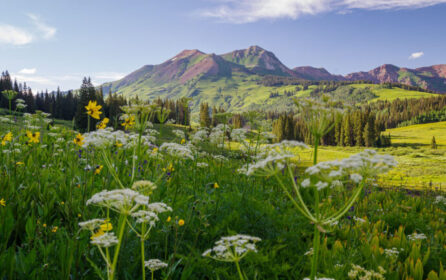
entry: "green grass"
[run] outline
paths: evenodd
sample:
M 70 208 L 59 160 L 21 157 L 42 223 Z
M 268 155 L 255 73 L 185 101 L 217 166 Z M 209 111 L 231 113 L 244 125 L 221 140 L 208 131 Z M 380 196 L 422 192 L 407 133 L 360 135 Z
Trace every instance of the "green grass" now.
M 374 84 L 354 84 L 353 87 L 358 88 L 369 88 L 374 94 L 378 96 L 378 97 L 371 100 L 369 102 L 380 100 L 384 100 L 391 101 L 397 99 L 403 99 L 430 97 L 437 95 L 435 94 L 424 92 L 407 90 L 395 87 L 390 89 L 384 88 L 382 86 Z
M 14 135 L 13 142 L 0 147 L 0 200 L 4 200 L 4 206 L 0 205 L 0 279 L 101 279 L 97 274 L 105 275 L 105 265 L 97 247 L 90 243 L 91 232 L 80 230 L 78 223 L 91 219 L 108 217 L 116 235 L 120 220 L 119 215 L 102 207 L 84 203 L 97 192 L 121 188 L 114 176 L 126 187 L 132 187 L 132 173 L 136 180 L 150 180 L 156 182 L 157 187 L 150 195 L 150 202 L 164 202 L 173 208 L 172 212 L 160 214 L 145 245 L 145 259 L 157 258 L 168 263 L 168 268 L 155 272 L 155 279 L 239 279 L 234 265 L 203 257 L 202 253 L 221 237 L 241 233 L 260 237 L 262 241 L 257 244 L 258 252 L 249 254 L 239 263 L 247 279 L 301 279 L 309 275 L 311 256 L 305 254 L 312 248 L 313 225 L 299 214 L 274 178 L 245 176 L 235 172 L 248 161 L 247 156 L 235 150 L 226 150 L 211 146 L 196 145 L 196 157 L 192 160 L 161 153 L 162 156 L 151 156 L 154 152 L 150 145 L 143 145 L 141 154 L 132 165 L 136 150 L 132 147 L 80 148 L 72 142 L 77 132 L 70 130 L 68 122 L 50 133 L 42 126 L 40 143 L 29 144 L 21 117 L 12 128 Z M 413 196 L 407 195 L 406 189 L 380 189 L 368 185 L 366 190 L 336 226 L 328 227 L 322 233 L 321 255 L 319 266 L 319 277 L 331 277 L 338 280 L 347 279 L 353 263 L 377 272 L 380 266 L 386 270 L 385 279 L 397 280 L 421 274 L 424 280 L 431 270 L 440 271 L 440 262 L 446 258 L 446 250 L 444 246 L 446 206 L 434 203 L 436 193 L 422 191 Z M 141 279 L 140 259 L 140 238 L 127 226 L 124 231 L 123 243 L 118 260 L 117 279 Z M 321 192 L 321 209 L 334 210 L 352 194 L 349 187 L 341 191 Z M 358 152 L 360 148 L 343 148 L 321 147 L 319 161 L 342 158 Z M 182 126 L 154 125 L 162 133 L 156 144 L 181 141 L 171 131 Z M 301 161 L 296 164 L 301 168 L 309 165 L 311 150 L 300 153 Z M 400 252 L 396 258 L 388 259 L 383 250 L 396 247 Z M 408 240 L 407 236 L 415 232 L 425 234 L 427 239 L 418 241 Z M 303 199 L 308 202 L 313 201 L 313 191 L 302 189 Z M 408 147 L 399 146 L 379 151 L 404 153 Z M 279 176 L 291 190 L 292 179 L 279 172 Z M 0 138 L 11 128 L 0 124 Z M 97 165 L 105 166 L 99 174 L 93 173 Z M 134 219 L 129 217 L 129 225 L 139 228 Z M 103 157 L 103 152 L 112 164 L 110 170 Z M 299 183 L 303 176 L 298 168 L 296 178 Z M 423 259 L 423 264 L 413 267 L 418 258 Z M 207 163 L 207 167 L 197 167 L 197 162 Z M 216 155 L 224 156 L 225 160 L 214 159 Z M 186 222 L 182 227 L 178 223 L 181 218 Z M 220 188 L 213 187 L 216 182 Z

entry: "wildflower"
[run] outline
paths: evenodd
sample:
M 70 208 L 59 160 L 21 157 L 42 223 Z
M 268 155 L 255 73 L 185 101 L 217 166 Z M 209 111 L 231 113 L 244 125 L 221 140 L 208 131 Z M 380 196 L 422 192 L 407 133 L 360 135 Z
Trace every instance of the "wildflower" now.
M 95 175 L 99 175 L 103 168 L 103 165 L 99 165 L 97 166 L 96 167 L 94 173 Z
M 198 162 L 197 165 L 197 167 L 203 167 L 201 168 L 208 167 L 208 164 L 204 162 Z
M 129 117 L 125 119 L 123 123 L 121 124 L 125 129 L 126 130 L 127 130 L 135 125 L 135 117 L 133 116 L 129 116 Z
M 50 230 L 54 233 L 56 233 L 58 229 L 58 227 L 57 226 L 53 226 L 52 230 Z
M 170 215 L 166 220 L 166 222 L 170 222 L 172 218 L 171 217 Z
M 109 119 L 108 118 L 104 118 L 101 122 L 96 125 L 96 128 L 99 129 L 104 129 L 106 128 L 108 123 L 109 123 Z
M 94 231 L 90 238 L 92 240 L 93 240 L 98 237 L 103 235 L 106 233 L 101 229 L 97 229 L 99 230 Z
M 100 230 L 105 231 L 103 232 L 110 231 L 114 228 L 113 227 L 111 223 L 106 221 L 105 223 L 100 225 Z
M 92 239 L 91 244 L 106 248 L 113 246 L 119 243 L 117 238 L 113 232 L 107 232 L 97 236 L 96 236 L 93 238 Z
M 6 206 L 6 202 L 4 198 L 3 198 L 1 199 L 0 200 L 0 205 L 4 207 Z
M 16 163 L 17 166 L 22 165 L 24 165 L 24 162 L 19 162 L 21 161 L 17 162 Z
M 185 222 L 183 219 L 181 219 L 178 221 L 178 225 L 180 226 L 184 226 Z
M 81 146 L 84 144 L 84 136 L 83 138 L 82 134 L 78 133 L 74 139 L 73 141 L 76 145 Z
M 153 182 L 147 180 L 143 180 L 139 181 L 133 182 L 132 189 L 137 191 L 146 195 L 151 195 L 152 193 L 157 187 Z
M 115 143 L 115 147 L 119 148 L 123 146 L 124 145 L 117 140 Z
M 189 147 L 185 146 L 175 143 L 164 143 L 159 147 L 160 151 L 168 153 L 171 156 L 180 158 L 191 159 L 193 160 L 193 154 Z
M 118 189 L 110 191 L 104 190 L 100 192 L 95 194 L 87 201 L 86 205 L 92 204 L 108 208 L 117 212 L 125 214 L 130 214 L 134 212 L 142 205 L 149 205 L 149 197 L 141 194 L 133 190 L 129 189 Z
M 351 279 L 359 279 L 370 280 L 374 279 L 381 280 L 385 280 L 385 277 L 382 275 L 386 273 L 386 272 L 382 267 L 378 267 L 379 272 L 377 272 L 373 270 L 367 270 L 364 268 L 358 265 L 352 264 L 352 268 L 348 273 L 348 277 Z
M 180 143 L 181 144 L 185 144 L 186 142 L 187 141 L 183 138 Z
M 47 224 L 45 223 L 42 225 L 45 229 L 47 226 Z
M 176 129 L 171 132 L 173 133 L 178 137 L 183 139 L 185 138 L 185 134 L 183 130 Z
M 87 230 L 93 231 L 98 228 L 103 224 L 105 223 L 105 220 L 103 219 L 93 219 L 91 220 L 85 221 L 78 224 L 82 229 Z
M 5 146 L 7 142 L 11 142 L 13 137 L 13 136 L 12 132 L 8 132 L 2 139 L 2 143 L 1 141 L 2 146 Z
M 153 273 L 155 271 L 164 268 L 168 266 L 167 263 L 165 263 L 161 261 L 158 259 L 151 259 L 149 260 L 144 262 L 145 266 L 146 267 Z
M 426 235 L 422 233 L 419 234 L 415 232 L 416 233 L 412 233 L 414 234 L 408 236 L 408 238 L 410 241 L 414 241 L 419 240 L 427 239 Z
M 211 249 L 206 250 L 203 254 L 203 256 L 212 258 L 219 261 L 233 262 L 237 262 L 244 257 L 250 252 L 257 252 L 255 244 L 261 240 L 260 238 L 247 235 L 238 234 L 233 236 L 223 237 L 215 243 L 215 246 Z
M 40 132 L 36 132 L 26 131 L 26 134 L 28 138 L 29 138 L 28 143 L 39 143 L 40 141 Z
M 215 182 L 213 186 L 215 189 L 219 188 L 219 186 L 217 182 Z
M 99 119 L 100 118 L 100 114 L 102 114 L 103 113 L 99 110 L 103 107 L 101 105 L 97 105 L 97 103 L 96 101 L 92 101 L 90 100 L 87 106 L 85 106 L 86 111 L 87 109 L 87 114 L 93 118 L 95 119 Z

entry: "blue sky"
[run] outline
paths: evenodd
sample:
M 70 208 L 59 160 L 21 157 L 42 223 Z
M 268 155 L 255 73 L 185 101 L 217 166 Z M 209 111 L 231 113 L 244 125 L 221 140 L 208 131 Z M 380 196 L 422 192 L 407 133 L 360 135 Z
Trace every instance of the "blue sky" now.
M 336 75 L 370 69 L 385 63 L 411 68 L 446 63 L 446 0 L 228 0 L 164 0 L 160 1 L 138 0 L 69 0 L 16 0 L 3 3 L 0 12 L 0 71 L 7 70 L 20 81 L 26 81 L 35 90 L 55 90 L 58 85 L 65 90 L 79 87 L 83 76 L 91 76 L 96 84 L 117 79 L 146 64 L 158 64 L 172 57 L 184 49 L 199 49 L 205 52 L 219 54 L 256 45 L 271 51 L 288 67 L 308 65 L 325 68 Z

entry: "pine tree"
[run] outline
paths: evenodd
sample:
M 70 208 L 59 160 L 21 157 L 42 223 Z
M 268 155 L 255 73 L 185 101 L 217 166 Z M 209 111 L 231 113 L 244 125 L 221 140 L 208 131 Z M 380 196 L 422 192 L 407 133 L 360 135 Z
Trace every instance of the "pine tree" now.
M 89 101 L 96 101 L 96 91 L 94 87 L 91 82 L 92 79 L 84 77 L 79 93 L 79 100 L 75 117 L 76 121 L 75 120 L 76 128 L 83 131 L 87 130 L 88 124 L 88 118 L 85 107 L 88 105 Z M 90 130 L 94 130 L 96 125 L 96 120 L 90 117 Z
M 436 141 L 435 136 L 433 136 L 431 142 L 431 148 L 433 149 L 437 149 L 437 145 Z

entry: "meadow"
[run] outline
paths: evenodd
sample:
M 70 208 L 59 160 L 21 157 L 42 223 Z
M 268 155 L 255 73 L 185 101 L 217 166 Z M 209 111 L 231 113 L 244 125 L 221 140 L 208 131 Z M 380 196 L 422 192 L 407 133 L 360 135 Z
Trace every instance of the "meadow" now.
M 122 122 L 124 130 L 111 130 L 103 118 L 96 131 L 82 134 L 72 129 L 69 123 L 53 124 L 48 115 L 41 113 L 19 117 L 2 116 L 0 127 L 1 146 L 0 161 L 0 279 L 305 279 L 400 279 L 429 280 L 446 279 L 444 265 L 446 258 L 446 199 L 439 190 L 421 187 L 416 180 L 431 177 L 432 181 L 443 183 L 444 138 L 438 129 L 438 150 L 430 150 L 430 131 L 444 123 L 394 129 L 386 132 L 395 137 L 394 146 L 373 152 L 358 148 L 310 147 L 295 141 L 273 143 L 271 134 L 220 125 L 212 129 L 195 129 L 166 123 L 152 126 L 146 119 L 153 108 L 136 106 L 128 108 Z M 91 117 L 98 116 L 98 109 L 91 106 Z M 398 183 L 392 182 L 396 172 L 402 178 Z M 393 158 L 382 154 L 394 155 L 399 164 L 395 168 Z

